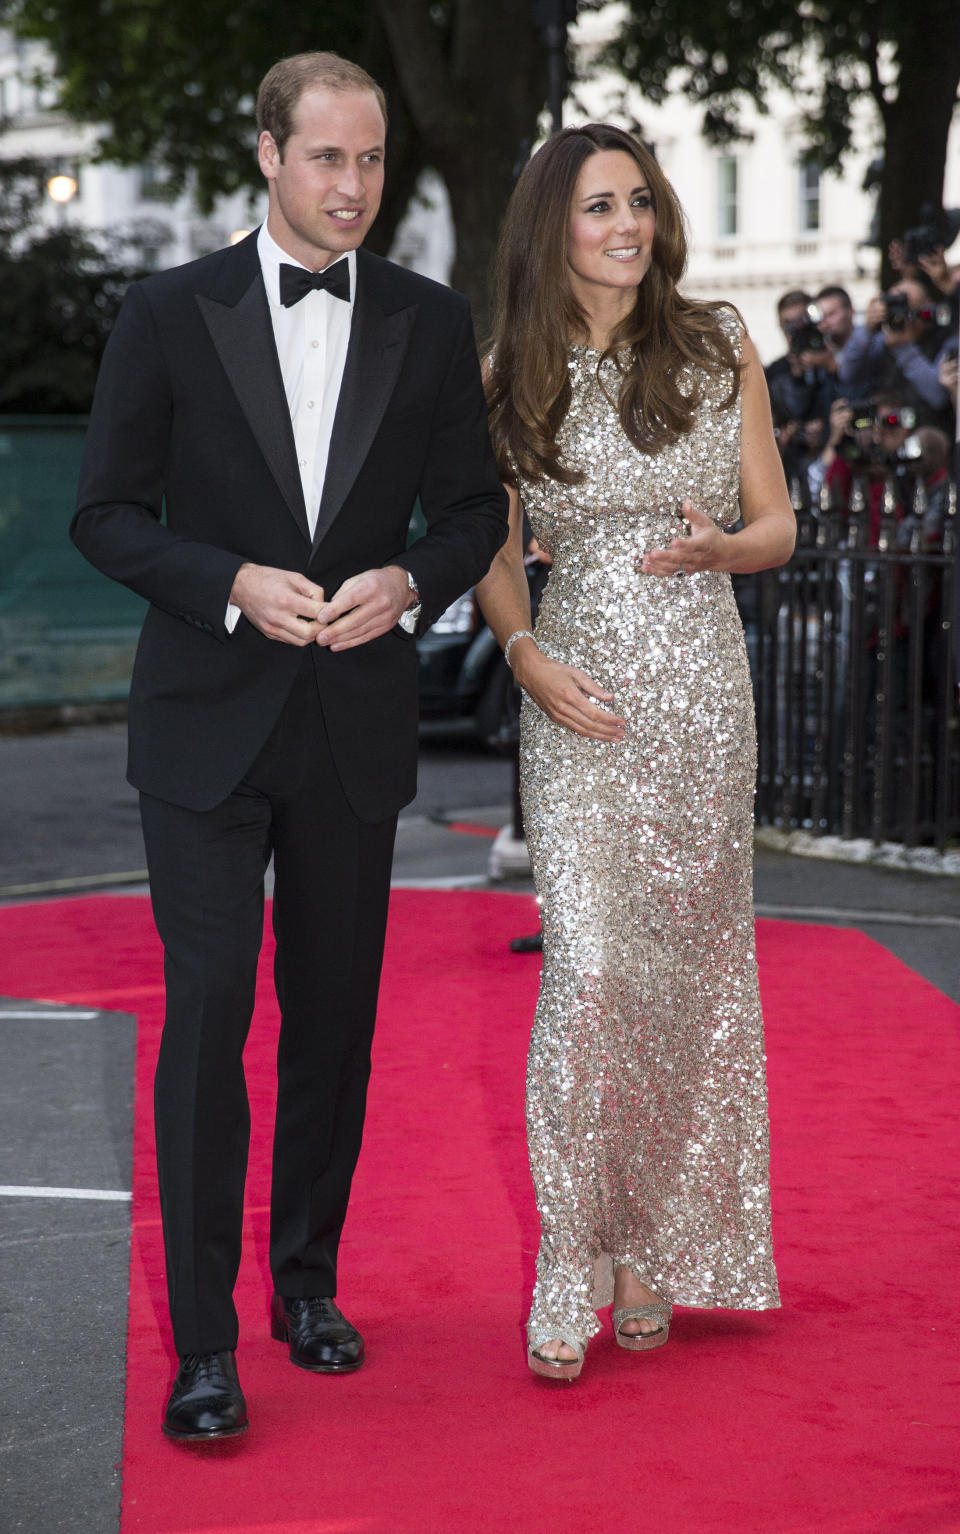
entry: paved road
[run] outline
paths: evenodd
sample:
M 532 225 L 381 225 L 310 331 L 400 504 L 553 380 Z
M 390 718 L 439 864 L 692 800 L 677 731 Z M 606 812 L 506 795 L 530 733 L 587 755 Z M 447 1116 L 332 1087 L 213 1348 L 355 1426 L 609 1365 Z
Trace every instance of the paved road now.
M 5 1534 L 110 1534 L 118 1520 L 129 1212 L 123 1199 L 27 1198 L 0 1194 L 0 1275 L 6 1324 L 0 1355 L 0 1462 Z M 129 1188 L 135 1019 L 115 1014 L 77 1013 L 16 999 L 0 1003 L 0 1035 L 5 1065 L 0 1077 L 0 1185 L 124 1191 Z M 142 889 L 143 854 L 134 792 L 123 781 L 124 729 L 117 725 L 69 728 L 36 735 L 0 737 L 0 902 L 107 888 Z M 858 926 L 960 1002 L 960 880 L 805 859 L 760 850 L 756 866 L 756 892 L 760 913 Z M 419 795 L 400 820 L 395 868 L 396 882 L 484 882 L 491 841 L 448 824 L 499 826 L 509 820 L 510 766 L 464 740 L 432 736 L 423 746 Z M 507 887 L 529 888 L 523 878 Z

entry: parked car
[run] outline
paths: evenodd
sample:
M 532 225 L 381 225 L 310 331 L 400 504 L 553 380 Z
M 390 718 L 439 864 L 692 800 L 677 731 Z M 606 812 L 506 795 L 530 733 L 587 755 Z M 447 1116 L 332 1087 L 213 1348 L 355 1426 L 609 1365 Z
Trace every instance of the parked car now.
M 417 641 L 421 719 L 432 720 L 448 719 L 469 721 L 481 740 L 501 750 L 516 736 L 517 689 L 491 630 L 484 622 L 472 590 L 457 599 Z

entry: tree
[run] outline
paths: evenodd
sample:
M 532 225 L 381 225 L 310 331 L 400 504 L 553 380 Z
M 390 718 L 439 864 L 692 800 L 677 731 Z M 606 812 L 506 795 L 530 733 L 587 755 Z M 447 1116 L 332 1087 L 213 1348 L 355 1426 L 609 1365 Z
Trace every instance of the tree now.
M 218 194 L 262 186 L 255 159 L 254 96 L 258 80 L 277 57 L 318 47 L 336 51 L 364 65 L 385 88 L 390 109 L 387 192 L 369 241 L 373 249 L 386 250 L 421 170 L 430 166 L 443 176 L 451 202 L 457 242 L 452 283 L 470 296 L 481 328 L 486 314 L 488 269 L 503 209 L 517 171 L 534 139 L 545 93 L 545 63 L 528 0 L 292 0 L 284 7 L 265 6 L 261 0 L 187 0 L 0 0 L 0 17 L 21 36 L 43 40 L 51 51 L 63 108 L 76 119 L 103 124 L 100 157 L 131 165 L 150 158 L 165 168 L 174 192 L 188 186 L 206 210 Z
M 810 148 L 825 169 L 837 166 L 850 146 L 854 105 L 868 96 L 875 104 L 881 125 L 883 166 L 879 187 L 879 242 L 884 258 L 884 283 L 892 277 L 886 255 L 890 241 L 921 221 L 925 206 L 941 207 L 948 136 L 960 81 L 960 39 L 956 0 L 848 0 L 782 0 L 628 0 L 625 20 L 605 57 L 655 103 L 677 88 L 705 108 L 704 131 L 710 140 L 723 143 L 739 135 L 737 107 L 748 96 L 763 110 L 768 89 L 777 83 L 806 100 L 805 124 Z M 819 68 L 819 82 L 811 87 L 808 77 L 811 58 Z M 600 9 L 604 0 L 584 0 L 584 8 Z
M 157 239 L 156 228 L 144 226 L 102 238 L 66 225 L 48 231 L 34 226 L 35 210 L 44 197 L 42 166 L 34 159 L 0 162 L 0 413 L 85 413 L 89 408 L 100 360 L 127 284 L 144 271 L 143 247 Z

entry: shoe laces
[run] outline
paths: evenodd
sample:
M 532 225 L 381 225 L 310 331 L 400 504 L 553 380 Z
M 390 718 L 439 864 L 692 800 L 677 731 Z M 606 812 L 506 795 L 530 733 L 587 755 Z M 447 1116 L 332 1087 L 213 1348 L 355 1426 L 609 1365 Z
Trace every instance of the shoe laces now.
M 318 1314 L 328 1317 L 331 1313 L 330 1308 L 333 1302 L 329 1298 L 312 1296 L 303 1298 L 285 1301 L 286 1306 L 291 1313 L 299 1317 L 311 1317 Z M 332 1314 L 336 1317 L 336 1310 L 334 1306 Z
M 184 1369 L 194 1373 L 200 1377 L 207 1378 L 223 1372 L 216 1353 L 192 1353 L 183 1356 L 181 1362 Z

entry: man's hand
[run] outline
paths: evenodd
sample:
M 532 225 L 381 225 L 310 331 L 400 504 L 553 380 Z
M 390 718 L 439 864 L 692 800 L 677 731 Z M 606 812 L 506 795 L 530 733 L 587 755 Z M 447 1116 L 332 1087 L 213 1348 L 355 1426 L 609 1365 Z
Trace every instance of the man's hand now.
M 321 626 L 315 637 L 315 643 L 336 652 L 366 643 L 391 630 L 407 608 L 415 605 L 415 600 L 407 582 L 406 572 L 396 565 L 363 572 L 345 581 L 331 600 L 320 609 L 319 617 Z
M 836 356 L 828 347 L 815 351 L 808 350 L 801 352 L 799 358 L 804 370 L 813 370 L 818 368 L 831 375 L 836 374 L 838 365 Z
M 841 397 L 834 400 L 830 406 L 829 423 L 828 447 L 835 450 L 848 430 L 853 419 L 853 411 L 846 399 Z
M 284 643 L 302 647 L 314 641 L 319 633 L 318 615 L 324 601 L 324 590 L 299 573 L 249 563 L 241 566 L 235 578 L 229 599 L 230 603 L 240 608 L 246 618 L 268 638 Z
M 872 333 L 877 332 L 885 322 L 887 314 L 887 309 L 885 301 L 882 295 L 875 295 L 869 302 L 866 309 L 864 322 L 867 329 Z
M 953 269 L 946 263 L 944 246 L 937 246 L 931 253 L 918 256 L 917 265 L 945 295 L 951 296 L 956 283 L 958 269 Z
M 925 327 L 921 320 L 906 319 L 901 326 L 893 327 L 885 323 L 882 327 L 882 332 L 888 348 L 896 349 L 900 346 L 919 342 L 924 333 Z

